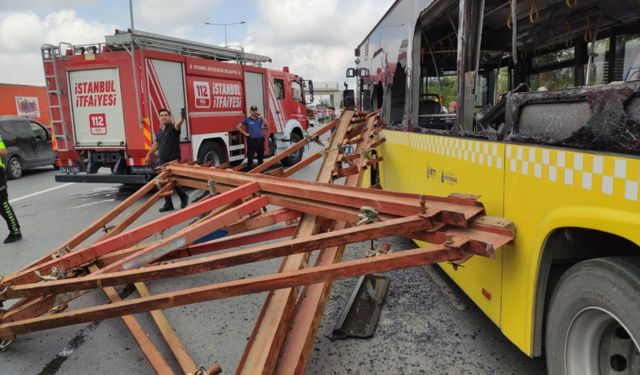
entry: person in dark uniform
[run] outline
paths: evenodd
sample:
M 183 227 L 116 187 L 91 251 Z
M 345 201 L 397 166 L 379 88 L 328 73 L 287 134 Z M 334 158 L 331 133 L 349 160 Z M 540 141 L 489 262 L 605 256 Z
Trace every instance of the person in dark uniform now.
M 8 200 L 7 181 L 5 167 L 3 159 L 7 156 L 7 151 L 1 136 L 0 139 L 0 214 L 6 222 L 9 230 L 9 235 L 4 241 L 5 244 L 14 242 L 20 240 L 22 237 L 20 226 L 13 210 Z
M 174 123 L 170 112 L 166 109 L 159 109 L 158 114 L 161 126 L 154 142 L 145 158 L 145 163 L 150 165 L 151 157 L 158 150 L 158 164 L 164 164 L 176 160 L 180 160 L 180 131 L 185 115 L 184 110 L 179 121 Z M 188 204 L 188 196 L 181 187 L 176 185 L 174 189 L 181 201 L 181 208 L 185 208 Z M 161 212 L 170 211 L 174 209 L 172 198 L 170 195 L 165 198 L 165 205 L 158 210 Z
M 236 125 L 236 129 L 242 133 L 247 139 L 247 171 L 253 169 L 253 162 L 254 154 L 257 154 L 258 164 L 259 165 L 263 163 L 264 153 L 264 128 L 270 126 L 268 121 L 261 116 L 256 105 L 250 107 L 250 116 L 246 118 L 241 122 Z

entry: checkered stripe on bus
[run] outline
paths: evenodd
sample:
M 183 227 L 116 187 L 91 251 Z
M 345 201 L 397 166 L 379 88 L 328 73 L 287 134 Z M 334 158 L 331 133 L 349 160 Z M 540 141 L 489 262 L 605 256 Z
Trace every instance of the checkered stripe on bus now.
M 508 162 L 507 170 L 513 173 L 518 173 L 570 186 L 576 187 L 610 196 L 620 196 L 627 200 L 637 202 L 639 197 L 640 169 L 640 162 L 636 159 L 630 159 L 612 156 L 607 156 L 575 151 L 523 146 L 506 145 L 506 158 Z
M 424 135 L 416 136 L 412 133 L 390 132 L 384 134 L 388 141 L 442 156 L 456 159 L 478 165 L 493 168 L 502 169 L 504 162 L 502 155 L 500 155 L 498 144 L 489 142 L 483 142 L 461 138 L 457 138 L 428 135 Z
M 505 145 L 487 141 L 480 141 L 442 136 L 391 131 L 384 131 L 387 141 L 442 156 L 449 157 L 487 167 L 503 169 L 503 159 L 500 152 L 501 147 L 505 147 L 505 157 L 504 168 L 508 172 L 545 180 L 635 202 L 640 199 L 640 160 L 636 159 L 600 155 L 591 153 L 535 146 Z

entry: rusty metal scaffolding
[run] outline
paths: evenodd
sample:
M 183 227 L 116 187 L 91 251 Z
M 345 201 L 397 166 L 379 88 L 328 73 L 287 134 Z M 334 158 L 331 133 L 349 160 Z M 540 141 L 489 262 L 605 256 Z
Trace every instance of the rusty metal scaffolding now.
M 473 255 L 493 257 L 497 249 L 513 240 L 511 226 L 506 220 L 487 217 L 476 197 L 459 195 L 443 197 L 388 192 L 360 187 L 368 167 L 383 161 L 372 150 L 385 140 L 379 134 L 382 127 L 377 113 L 365 114 L 345 110 L 341 117 L 248 173 L 227 169 L 174 163 L 162 167 L 158 176 L 97 221 L 46 256 L 0 279 L 0 301 L 18 300 L 0 316 L 0 347 L 4 348 L 20 334 L 120 316 L 156 373 L 173 373 L 169 364 L 132 314 L 149 312 L 183 372 L 187 374 L 212 374 L 222 371 L 217 363 L 206 369 L 196 365 L 160 309 L 254 293 L 269 293 L 236 371 L 237 374 L 296 374 L 303 373 L 334 280 L 413 266 L 443 262 L 463 262 Z M 145 282 L 205 272 L 275 258 L 283 259 L 278 272 L 152 295 Z M 209 196 L 186 208 L 130 229 L 134 222 L 162 197 L 171 193 L 176 184 L 207 191 Z M 385 247 L 365 258 L 347 261 L 341 260 L 347 244 L 386 237 L 393 235 L 418 239 L 434 245 L 391 253 Z M 334 128 L 329 145 L 288 169 L 272 168 L 284 158 L 310 142 L 321 142 L 319 136 Z M 100 288 L 111 303 L 70 310 L 69 303 L 80 296 Z M 315 182 L 290 179 L 292 174 L 318 159 L 324 159 Z M 139 294 L 137 298 L 122 300 L 114 287 L 133 284 Z M 225 229 L 228 236 L 202 242 L 207 235 L 219 229 Z M 159 239 L 151 239 L 156 233 L 164 233 L 185 222 L 190 224 Z M 126 216 L 121 214 L 154 190 L 158 190 Z M 106 233 L 90 245 L 82 244 L 102 229 Z M 118 224 L 111 224 L 118 216 L 125 216 Z M 314 250 L 318 255 L 310 265 Z M 349 145 L 354 152 L 345 153 Z

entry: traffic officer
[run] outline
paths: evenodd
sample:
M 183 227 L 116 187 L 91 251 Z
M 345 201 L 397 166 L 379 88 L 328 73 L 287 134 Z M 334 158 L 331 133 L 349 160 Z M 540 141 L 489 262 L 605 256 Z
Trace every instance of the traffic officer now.
M 257 154 L 258 164 L 259 165 L 263 163 L 264 153 L 264 133 L 263 129 L 268 126 L 270 126 L 268 121 L 262 117 L 258 110 L 257 106 L 253 105 L 250 108 L 250 116 L 246 118 L 236 125 L 236 129 L 242 133 L 247 139 L 247 171 L 253 169 L 253 162 L 254 154 Z
M 5 244 L 14 242 L 20 240 L 22 237 L 20 226 L 13 210 L 8 200 L 7 182 L 4 161 L 4 159 L 7 155 L 7 150 L 0 135 L 0 209 L 0 213 L 6 222 L 9 230 L 9 235 L 4 241 Z

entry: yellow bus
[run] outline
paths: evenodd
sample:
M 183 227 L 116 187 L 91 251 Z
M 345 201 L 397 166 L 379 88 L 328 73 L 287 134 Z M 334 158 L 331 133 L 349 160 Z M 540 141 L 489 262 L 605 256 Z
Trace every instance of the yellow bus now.
M 444 195 L 459 193 L 479 195 L 489 215 L 503 216 L 512 221 L 516 231 L 515 245 L 502 249 L 495 259 L 474 257 L 457 269 L 445 263 L 441 267 L 518 348 L 531 357 L 545 355 L 549 374 L 640 374 L 640 59 L 640 2 L 620 0 L 509 0 L 397 0 L 355 51 L 356 67 L 346 71 L 357 80 L 356 107 L 363 110 L 380 109 L 387 126 L 383 133 L 387 140 L 378 151 L 384 158 L 378 180 L 385 190 Z

